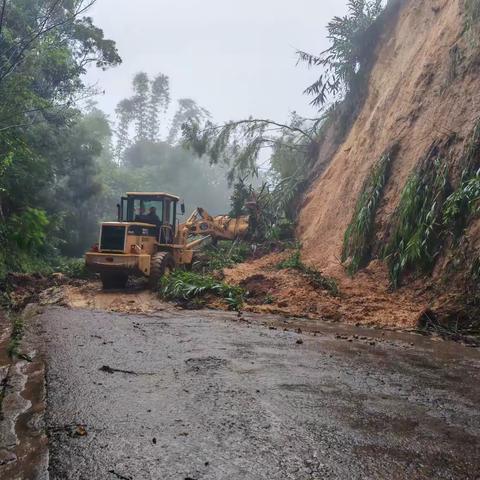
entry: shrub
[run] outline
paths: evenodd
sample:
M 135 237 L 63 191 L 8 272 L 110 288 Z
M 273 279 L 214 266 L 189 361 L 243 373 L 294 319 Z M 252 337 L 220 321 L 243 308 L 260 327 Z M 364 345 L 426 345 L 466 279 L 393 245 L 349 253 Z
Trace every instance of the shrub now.
M 213 277 L 208 275 L 201 275 L 197 273 L 177 270 L 170 275 L 161 279 L 160 284 L 160 292 L 163 297 L 170 300 L 190 300 L 211 294 L 225 299 L 227 303 L 232 310 L 239 310 L 243 304 L 245 291 L 239 287 L 220 282 Z
M 46 229 L 49 225 L 49 221 L 45 211 L 32 208 L 27 208 L 22 213 L 13 215 L 9 220 L 8 228 L 10 236 L 21 250 L 30 252 L 37 251 L 44 246 L 46 239 Z
M 226 241 L 222 241 L 215 245 L 210 245 L 203 249 L 203 253 L 205 254 L 206 260 L 202 261 L 196 261 L 193 268 L 198 270 L 203 269 L 210 272 L 232 267 L 237 263 L 241 263 L 247 259 L 250 254 L 250 246 L 243 242 L 237 242 L 233 243 Z
M 342 262 L 350 261 L 347 266 L 347 271 L 352 275 L 356 273 L 359 269 L 367 265 L 371 257 L 371 253 L 374 234 L 375 218 L 376 213 L 383 194 L 384 188 L 388 178 L 391 162 L 397 150 L 396 146 L 388 152 L 384 154 L 374 166 L 364 185 L 361 193 L 356 205 L 352 219 L 345 233 L 344 237 L 342 255 Z
M 326 290 L 332 295 L 337 296 L 339 293 L 338 285 L 334 279 L 325 276 L 319 271 L 311 267 L 305 265 L 301 260 L 300 250 L 298 247 L 292 255 L 277 265 L 277 269 L 290 269 L 299 271 L 310 283 L 315 288 Z
M 80 279 L 84 279 L 92 277 L 92 273 L 88 271 L 85 265 L 85 260 L 82 258 L 69 258 L 61 257 L 55 262 L 54 269 L 55 270 L 62 273 L 71 278 Z
M 480 199 L 480 171 L 479 169 L 473 177 L 464 179 L 458 189 L 449 196 L 445 202 L 443 213 L 443 219 L 444 225 L 452 231 L 456 237 L 463 233 L 469 219 L 480 210 L 478 203 Z
M 393 216 L 392 232 L 391 237 L 383 252 L 389 268 L 391 283 L 394 288 L 399 287 L 404 273 L 410 269 L 420 272 L 426 272 L 432 269 L 440 248 L 441 217 L 447 186 L 446 164 L 435 157 L 436 149 L 434 148 L 427 157 L 424 165 L 411 175 L 406 184 L 402 193 L 399 204 Z

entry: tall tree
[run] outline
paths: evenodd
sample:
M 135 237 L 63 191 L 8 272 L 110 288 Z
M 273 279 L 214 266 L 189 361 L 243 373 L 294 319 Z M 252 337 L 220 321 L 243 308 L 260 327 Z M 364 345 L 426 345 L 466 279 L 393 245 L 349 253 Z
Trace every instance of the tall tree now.
M 348 14 L 343 17 L 335 17 L 327 24 L 328 38 L 331 42 L 331 46 L 317 56 L 303 51 L 297 51 L 299 62 L 305 63 L 310 67 L 321 67 L 321 73 L 318 79 L 305 90 L 305 94 L 313 96 L 312 105 L 321 107 L 330 100 L 341 101 L 352 89 L 356 84 L 357 79 L 363 74 L 365 59 L 374 47 L 368 35 L 374 22 L 384 9 L 384 0 L 348 0 Z
M 152 142 L 157 141 L 160 128 L 160 113 L 166 113 L 167 110 L 170 103 L 170 95 L 169 80 L 168 76 L 159 73 L 151 83 L 151 91 L 149 107 L 148 132 L 148 139 Z
M 130 144 L 130 126 L 135 117 L 135 107 L 132 99 L 124 99 L 118 103 L 115 112 L 118 119 L 118 124 L 116 133 L 117 135 L 117 139 L 115 155 L 118 162 L 121 163 L 123 154 L 125 150 Z
M 204 108 L 200 107 L 195 101 L 189 98 L 183 98 L 178 100 L 178 108 L 173 118 L 169 134 L 167 140 L 168 143 L 172 145 L 177 142 L 183 123 L 191 122 L 200 125 L 206 120 L 210 118 L 210 112 Z
M 136 139 L 138 141 L 143 141 L 148 139 L 148 110 L 150 90 L 150 82 L 148 76 L 145 72 L 138 72 L 133 79 L 133 85 L 134 95 L 132 99 L 134 106 L 135 117 Z

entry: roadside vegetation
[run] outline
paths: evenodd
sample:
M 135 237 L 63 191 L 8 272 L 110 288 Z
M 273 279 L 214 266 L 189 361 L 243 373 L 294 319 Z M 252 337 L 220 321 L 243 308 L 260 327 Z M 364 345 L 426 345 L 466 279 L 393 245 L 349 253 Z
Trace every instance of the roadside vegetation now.
M 193 301 L 193 305 L 200 306 L 204 305 L 206 296 L 221 298 L 231 310 L 240 310 L 244 302 L 245 291 L 241 288 L 237 286 L 232 286 L 218 280 L 211 275 L 201 274 L 179 270 L 176 270 L 170 275 L 161 279 L 160 286 L 160 295 L 167 300 L 172 300 L 184 303 Z
M 373 167 L 365 183 L 355 208 L 352 220 L 345 233 L 342 254 L 342 262 L 346 264 L 347 271 L 352 275 L 369 263 L 374 245 L 375 216 L 381 200 L 388 177 L 391 163 L 396 153 L 396 146 L 386 153 L 385 153 Z
M 359 197 L 352 221 L 345 234 L 342 260 L 345 264 L 348 272 L 353 275 L 372 259 L 372 252 L 375 247 L 388 266 L 392 288 L 398 288 L 406 274 L 427 274 L 431 272 L 441 252 L 452 245 L 456 245 L 470 223 L 480 213 L 480 119 L 475 124 L 458 163 L 462 171 L 460 180 L 454 188 L 454 173 L 448 168 L 451 164 L 449 140 L 443 143 L 434 143 L 407 181 L 402 191 L 398 207 L 391 217 L 388 237 L 381 241 L 375 239 L 375 222 L 376 214 L 388 177 L 388 166 L 391 160 L 390 154 L 382 157 L 372 170 Z
M 237 264 L 245 261 L 252 254 L 251 246 L 248 242 L 238 241 L 233 242 L 221 241 L 216 244 L 212 244 L 207 246 L 202 249 L 198 257 L 193 264 L 193 270 L 198 273 L 209 273 L 221 270 L 225 268 L 230 268 Z
M 403 276 L 406 271 L 422 273 L 430 272 L 440 251 L 441 245 L 440 228 L 441 224 L 442 206 L 445 200 L 447 191 L 447 167 L 444 159 L 435 155 L 432 151 L 418 170 L 411 175 L 402 193 L 399 205 L 393 216 L 392 231 L 391 238 L 384 250 L 384 257 L 388 264 L 392 286 L 396 289 L 400 284 Z
M 300 248 L 298 247 L 289 257 L 277 265 L 277 269 L 281 270 L 286 269 L 298 271 L 314 288 L 324 290 L 335 296 L 339 295 L 339 289 L 335 280 L 324 275 L 319 271 L 302 263 Z

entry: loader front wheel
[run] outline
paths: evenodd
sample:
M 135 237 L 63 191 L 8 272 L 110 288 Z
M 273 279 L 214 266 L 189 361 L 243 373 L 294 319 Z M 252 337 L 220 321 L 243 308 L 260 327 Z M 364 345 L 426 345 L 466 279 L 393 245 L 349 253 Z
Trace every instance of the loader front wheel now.
M 152 255 L 151 260 L 149 283 L 151 288 L 156 288 L 158 285 L 158 283 L 163 276 L 168 276 L 175 268 L 175 263 L 172 255 L 168 252 L 158 252 Z
M 128 275 L 124 274 L 116 273 L 110 273 L 104 272 L 100 274 L 100 275 L 104 291 L 105 290 L 118 289 L 122 289 L 126 286 L 128 279 Z

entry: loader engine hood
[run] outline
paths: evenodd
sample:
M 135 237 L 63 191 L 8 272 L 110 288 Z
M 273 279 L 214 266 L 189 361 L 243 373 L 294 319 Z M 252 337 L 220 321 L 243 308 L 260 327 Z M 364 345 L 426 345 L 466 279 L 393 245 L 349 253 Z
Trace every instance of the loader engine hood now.
M 157 228 L 155 225 L 138 222 L 106 222 L 101 224 L 99 244 L 99 252 L 124 253 L 129 253 L 130 244 L 129 237 L 154 238 L 157 236 Z

